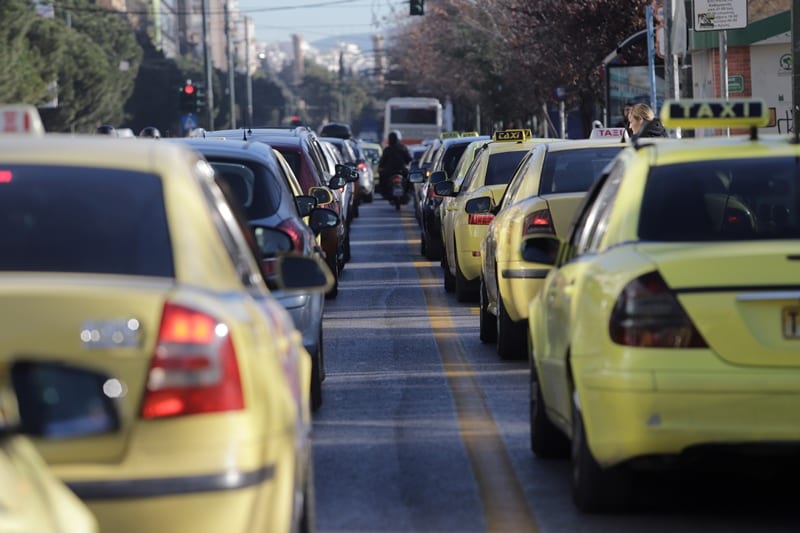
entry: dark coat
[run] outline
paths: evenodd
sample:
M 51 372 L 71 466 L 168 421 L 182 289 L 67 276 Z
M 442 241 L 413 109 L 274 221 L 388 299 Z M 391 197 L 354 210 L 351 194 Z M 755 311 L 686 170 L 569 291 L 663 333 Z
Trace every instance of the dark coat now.
M 659 137 L 668 137 L 667 131 L 658 119 L 654 118 L 653 120 L 644 122 L 642 127 L 638 134 L 632 135 L 632 141 L 640 138 Z

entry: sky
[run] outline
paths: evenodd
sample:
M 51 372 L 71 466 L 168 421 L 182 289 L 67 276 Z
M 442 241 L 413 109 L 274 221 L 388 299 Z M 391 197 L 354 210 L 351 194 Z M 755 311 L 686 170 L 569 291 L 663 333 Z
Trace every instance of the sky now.
M 254 22 L 256 40 L 261 42 L 290 41 L 293 33 L 300 33 L 307 43 L 334 36 L 367 33 L 382 33 L 393 25 L 392 21 L 399 15 L 408 15 L 408 0 L 238 0 L 239 11 L 241 15 L 251 17 Z

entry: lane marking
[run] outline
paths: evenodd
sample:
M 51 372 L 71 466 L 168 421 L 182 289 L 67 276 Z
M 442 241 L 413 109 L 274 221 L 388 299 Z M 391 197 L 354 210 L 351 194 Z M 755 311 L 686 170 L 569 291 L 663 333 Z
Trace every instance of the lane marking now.
M 528 503 L 490 410 L 486 404 L 482 390 L 476 378 L 476 374 L 464 352 L 455 328 L 446 295 L 443 289 L 439 267 L 428 262 L 414 261 L 423 290 L 428 315 L 448 383 L 454 399 L 461 438 L 465 446 L 477 485 L 483 509 L 486 529 L 491 532 L 538 532 L 539 528 L 535 517 Z M 412 255 L 419 251 L 418 225 L 412 216 L 403 212 L 402 223 Z

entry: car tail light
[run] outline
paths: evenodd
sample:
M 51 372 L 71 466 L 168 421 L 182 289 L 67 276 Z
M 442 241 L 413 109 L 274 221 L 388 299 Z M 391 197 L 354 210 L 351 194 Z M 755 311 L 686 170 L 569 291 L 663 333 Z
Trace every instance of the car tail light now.
M 612 341 L 618 344 L 629 346 L 671 348 L 707 347 L 706 343 L 677 299 L 658 272 L 652 272 L 641 276 L 627 284 L 618 298 L 612 311 L 609 328 Z
M 278 228 L 286 232 L 291 238 L 295 252 L 303 253 L 305 243 L 304 230 L 297 221 L 291 218 L 289 218 L 284 220 L 277 225 Z
M 362 162 L 361 162 L 357 164 L 357 166 L 358 170 L 363 171 L 364 171 L 368 168 L 367 167 L 366 163 Z
M 146 390 L 141 412 L 143 418 L 150 419 L 173 416 L 240 410 L 244 408 L 243 393 L 235 351 L 228 327 L 210 315 L 168 302 L 164 307 L 161 324 L 154 355 L 149 368 Z
M 555 234 L 554 228 L 552 222 L 551 215 L 548 209 L 542 209 L 534 212 L 525 217 L 523 228 L 523 236 L 535 234 Z
M 494 219 L 494 215 L 489 213 L 480 213 L 476 214 L 469 214 L 468 219 L 468 224 L 473 225 L 489 225 L 492 221 Z

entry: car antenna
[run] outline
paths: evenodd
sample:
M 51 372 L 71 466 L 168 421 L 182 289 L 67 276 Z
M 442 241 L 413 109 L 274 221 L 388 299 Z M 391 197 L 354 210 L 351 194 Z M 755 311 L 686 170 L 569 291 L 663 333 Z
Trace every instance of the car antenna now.
M 243 128 L 243 141 L 248 141 L 247 130 Z

